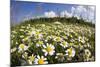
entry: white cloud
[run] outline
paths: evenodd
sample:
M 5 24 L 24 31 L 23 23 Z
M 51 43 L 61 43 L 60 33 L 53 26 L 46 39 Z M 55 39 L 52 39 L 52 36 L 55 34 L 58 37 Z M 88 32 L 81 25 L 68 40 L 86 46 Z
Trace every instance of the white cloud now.
M 50 12 L 46 12 L 45 11 L 44 16 L 50 18 L 48 17 L 54 18 L 52 17 L 57 17 L 57 14 L 53 11 L 48 11 Z
M 63 10 L 60 14 L 61 17 L 72 17 L 72 14 L 70 13 L 66 10 L 64 12 Z
M 95 7 L 93 6 L 75 6 L 77 7 L 73 7 L 71 8 L 71 12 L 70 13 L 66 10 L 61 12 L 60 15 L 62 17 L 72 17 L 73 16 L 78 18 L 78 19 L 82 18 L 86 20 L 87 21 L 92 21 L 94 24 L 95 20 L 95 16 L 94 11 L 95 13 Z
M 75 8 L 76 7 L 72 7 L 71 9 L 71 13 L 74 14 Z
M 84 18 L 82 17 L 87 15 L 84 14 L 86 13 L 86 9 L 82 6 L 78 6 L 76 7 L 72 7 L 71 10 L 73 11 L 71 11 L 73 15 L 73 16 L 78 17 Z
M 94 11 L 95 13 L 95 7 L 93 6 L 75 6 L 77 7 L 72 7 L 71 10 L 72 15 L 78 18 L 82 18 L 86 20 L 86 21 L 90 21 L 95 22 L 95 16 Z
M 89 8 L 94 11 L 95 11 L 95 6 L 90 6 Z

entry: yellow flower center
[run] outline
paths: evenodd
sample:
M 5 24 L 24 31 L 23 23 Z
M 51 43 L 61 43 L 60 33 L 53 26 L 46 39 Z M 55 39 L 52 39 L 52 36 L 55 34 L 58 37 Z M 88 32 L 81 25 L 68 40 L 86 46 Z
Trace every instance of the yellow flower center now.
M 66 42 L 63 42 L 63 46 L 66 46 Z
M 29 57 L 31 61 L 32 61 L 36 58 L 33 56 L 31 56 Z
M 62 39 L 59 37 L 58 36 L 56 40 L 59 41 Z
M 28 39 L 28 37 L 24 38 L 24 41 L 27 41 Z
M 39 41 L 38 44 L 41 45 L 43 44 L 43 41 Z
M 72 48 L 68 49 L 69 58 L 70 57 L 72 56 Z
M 38 35 L 41 33 L 37 32 L 35 33 Z
M 46 49 L 48 53 L 49 52 L 52 51 L 52 48 L 49 46 L 48 45 Z
M 44 60 L 43 59 L 39 59 L 38 62 L 38 64 L 44 64 Z
M 25 45 L 24 47 L 24 44 L 20 44 L 20 46 L 19 47 L 23 49 L 24 49 Z

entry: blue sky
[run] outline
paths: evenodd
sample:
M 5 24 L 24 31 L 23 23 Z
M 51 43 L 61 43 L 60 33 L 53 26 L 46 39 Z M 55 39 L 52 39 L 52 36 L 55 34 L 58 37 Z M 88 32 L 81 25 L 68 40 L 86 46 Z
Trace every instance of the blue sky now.
M 46 16 L 45 17 L 49 16 L 50 18 L 50 16 L 54 17 L 58 15 L 64 16 L 65 15 L 73 16 L 80 17 L 81 13 L 82 14 L 82 18 L 88 19 L 87 18 L 87 16 L 85 15 L 89 14 L 90 15 L 90 19 L 89 20 L 94 22 L 95 20 L 95 6 L 81 5 L 68 4 L 64 4 L 52 3 L 36 2 L 30 2 L 18 1 L 14 1 L 12 0 L 11 3 L 11 7 L 10 5 L 11 11 L 11 22 L 14 23 L 19 23 L 24 20 L 28 18 L 30 19 L 31 18 L 39 16 L 44 16 L 42 17 Z M 84 16 L 83 13 L 82 12 L 84 12 Z M 73 13 L 74 11 L 74 15 Z

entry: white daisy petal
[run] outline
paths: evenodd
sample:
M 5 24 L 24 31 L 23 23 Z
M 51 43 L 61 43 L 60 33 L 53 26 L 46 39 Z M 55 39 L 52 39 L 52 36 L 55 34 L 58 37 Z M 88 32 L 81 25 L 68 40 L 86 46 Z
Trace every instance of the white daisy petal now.
M 38 54 L 37 58 L 40 59 L 40 56 Z

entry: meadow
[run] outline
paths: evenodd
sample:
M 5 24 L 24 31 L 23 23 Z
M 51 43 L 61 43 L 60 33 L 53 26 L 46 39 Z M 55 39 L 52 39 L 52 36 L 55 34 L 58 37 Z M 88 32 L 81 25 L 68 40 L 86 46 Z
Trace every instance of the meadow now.
M 82 19 L 78 19 L 73 17 L 71 18 L 61 18 L 57 17 L 59 18 L 48 18 L 32 19 L 24 21 L 21 23 L 16 25 L 12 25 L 11 28 L 11 65 L 13 66 L 30 65 L 35 65 L 40 64 L 38 65 L 45 64 L 53 64 L 64 63 L 81 62 L 95 61 L 95 24 L 88 22 L 87 22 Z

